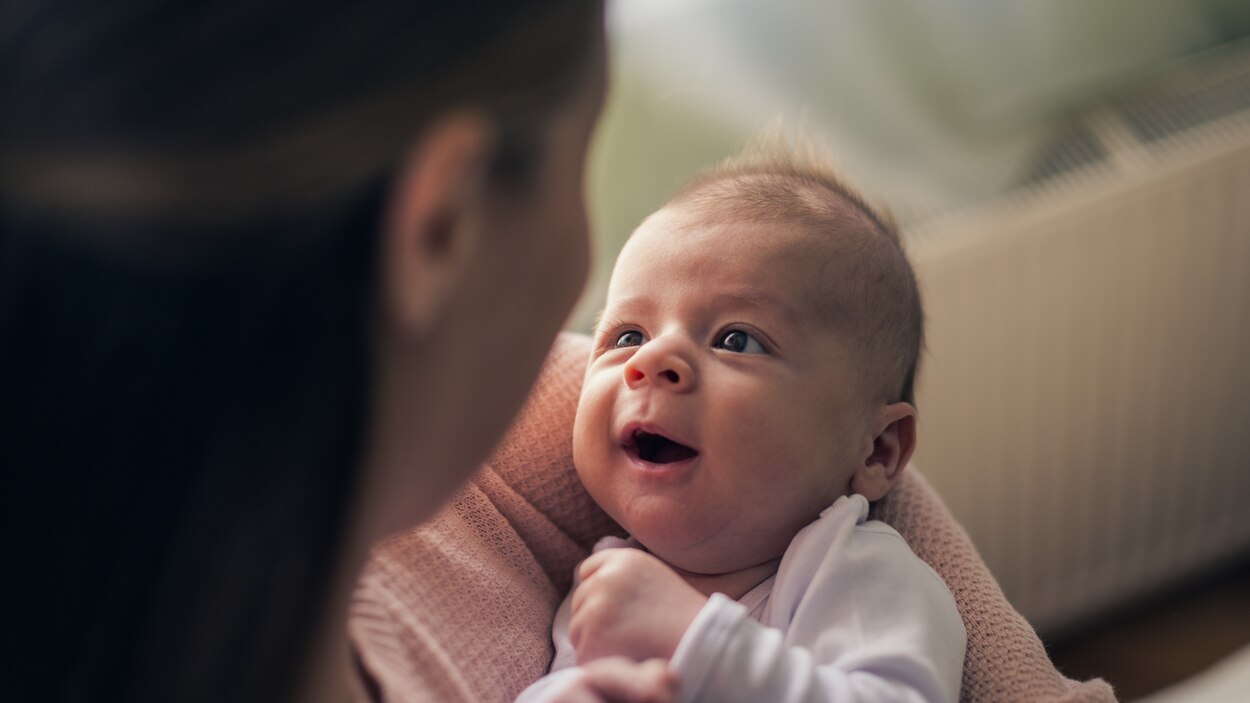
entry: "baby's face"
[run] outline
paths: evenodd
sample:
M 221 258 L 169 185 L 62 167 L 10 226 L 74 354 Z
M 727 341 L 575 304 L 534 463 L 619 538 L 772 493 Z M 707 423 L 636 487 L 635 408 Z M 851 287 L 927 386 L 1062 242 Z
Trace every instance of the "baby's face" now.
M 698 573 L 726 573 L 779 558 L 795 533 L 847 490 L 853 472 L 873 450 L 868 409 L 855 392 L 850 352 L 820 308 L 822 257 L 828 257 L 814 237 L 787 224 L 701 224 L 676 212 L 662 212 L 639 227 L 620 255 L 609 290 L 607 306 L 597 331 L 575 423 L 574 455 L 579 476 L 598 503 L 648 549 L 674 566 Z

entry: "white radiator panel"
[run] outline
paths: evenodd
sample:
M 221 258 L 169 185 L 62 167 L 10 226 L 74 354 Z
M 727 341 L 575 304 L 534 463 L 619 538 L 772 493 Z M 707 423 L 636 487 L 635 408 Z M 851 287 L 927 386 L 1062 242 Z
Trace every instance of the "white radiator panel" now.
M 1203 136 L 1176 140 L 1164 149 L 1133 154 L 1100 171 L 1085 171 L 988 211 L 952 218 L 909 235 L 909 246 L 921 280 L 928 316 L 928 349 L 919 387 L 920 439 L 917 460 L 969 532 L 1012 601 L 1041 631 L 1053 631 L 1250 548 L 1250 127 L 1231 121 Z

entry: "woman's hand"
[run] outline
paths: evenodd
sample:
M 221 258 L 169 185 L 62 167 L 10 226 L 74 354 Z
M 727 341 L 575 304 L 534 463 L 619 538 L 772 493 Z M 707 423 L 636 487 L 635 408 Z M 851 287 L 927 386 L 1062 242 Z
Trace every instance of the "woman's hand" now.
M 705 603 L 707 599 L 657 558 L 638 549 L 618 548 L 596 552 L 579 566 L 580 583 L 573 593 L 569 637 L 576 651 L 578 664 L 586 664 L 602 657 L 623 656 L 638 662 L 656 658 L 669 660 L 686 630 Z

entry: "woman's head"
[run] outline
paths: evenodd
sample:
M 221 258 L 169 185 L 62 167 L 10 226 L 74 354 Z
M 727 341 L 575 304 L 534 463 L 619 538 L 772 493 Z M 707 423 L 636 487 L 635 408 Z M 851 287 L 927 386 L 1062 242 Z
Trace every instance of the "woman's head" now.
M 135 0 L 103 6 L 81 0 L 50 2 L 19 0 L 6 4 L 0 57 L 4 57 L 6 108 L 2 116 L 3 184 L 19 205 L 95 224 L 103 212 L 128 222 L 199 222 L 213 229 L 234 222 L 309 213 L 342 199 L 345 193 L 395 163 L 416 134 L 435 117 L 456 106 L 480 110 L 516 138 L 502 166 L 520 172 L 535 145 L 521 143 L 537 129 L 558 99 L 570 93 L 583 71 L 594 39 L 586 27 L 599 3 L 469 0 L 457 3 L 319 0 L 257 4 L 238 1 L 207 3 Z
M 17 672 L 49 698 L 96 697 L 242 699 L 289 694 L 349 531 L 367 536 L 425 515 L 491 445 L 520 399 L 584 277 L 586 260 L 580 165 L 602 90 L 600 4 L 582 2 L 212 2 L 139 2 L 15 2 L 0 10 L 0 91 L 7 105 L 0 118 L 0 449 L 4 452 L 3 535 L 27 585 L 7 601 L 5 637 L 21 637 Z

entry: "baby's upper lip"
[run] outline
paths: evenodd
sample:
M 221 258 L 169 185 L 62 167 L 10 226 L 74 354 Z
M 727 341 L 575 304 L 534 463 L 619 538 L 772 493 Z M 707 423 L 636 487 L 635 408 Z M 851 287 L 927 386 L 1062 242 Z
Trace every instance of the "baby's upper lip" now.
M 633 447 L 636 443 L 635 438 L 638 433 L 643 433 L 661 436 L 675 443 L 683 445 L 692 449 L 697 453 L 699 449 L 682 436 L 655 422 L 632 421 L 625 424 L 618 434 L 618 442 L 625 447 Z

